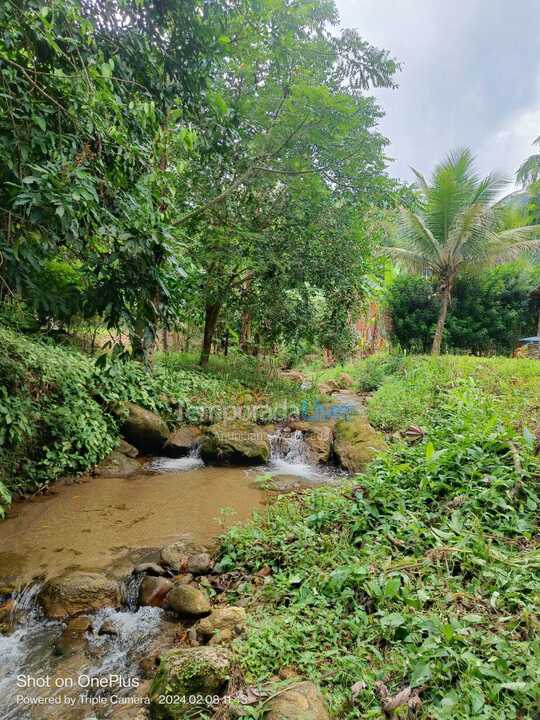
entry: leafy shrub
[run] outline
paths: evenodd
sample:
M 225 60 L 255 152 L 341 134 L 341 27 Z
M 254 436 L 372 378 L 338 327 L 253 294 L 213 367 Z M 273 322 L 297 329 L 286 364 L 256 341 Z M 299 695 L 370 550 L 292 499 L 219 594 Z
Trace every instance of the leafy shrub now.
M 403 355 L 396 353 L 391 353 L 387 354 L 379 354 L 370 357 L 358 365 L 358 371 L 355 375 L 357 387 L 360 391 L 370 392 L 379 388 L 387 377 L 398 371 L 402 364 L 403 360 Z
M 538 270 L 517 263 L 499 267 L 479 275 L 467 275 L 457 279 L 445 329 L 444 341 L 447 349 L 465 351 L 482 354 L 489 353 L 510 354 L 515 347 L 519 338 L 535 331 L 537 315 L 536 309 L 529 299 L 529 293 L 540 281 Z M 394 339 L 404 348 L 413 352 L 426 352 L 430 349 L 438 317 L 439 301 L 434 283 L 426 278 L 412 275 L 398 275 L 387 294 L 387 303 L 392 319 Z

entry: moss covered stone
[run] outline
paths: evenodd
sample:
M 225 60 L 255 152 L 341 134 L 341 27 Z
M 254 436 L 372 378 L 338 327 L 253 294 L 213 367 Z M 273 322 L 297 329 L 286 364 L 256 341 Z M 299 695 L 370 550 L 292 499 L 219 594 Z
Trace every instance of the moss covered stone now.
M 223 464 L 259 464 L 268 462 L 270 451 L 268 435 L 265 429 L 253 423 L 242 421 L 226 421 L 212 425 L 208 428 L 202 441 L 201 450 L 202 458 L 207 462 Z
M 161 657 L 158 671 L 150 687 L 151 717 L 157 720 L 181 720 L 194 717 L 194 696 L 216 695 L 223 691 L 229 678 L 231 654 L 226 647 L 204 647 L 181 648 L 167 651 Z
M 351 472 L 361 472 L 378 453 L 386 448 L 384 436 L 372 427 L 364 416 L 356 415 L 348 419 L 342 419 L 337 422 L 334 429 L 334 453 L 340 465 Z

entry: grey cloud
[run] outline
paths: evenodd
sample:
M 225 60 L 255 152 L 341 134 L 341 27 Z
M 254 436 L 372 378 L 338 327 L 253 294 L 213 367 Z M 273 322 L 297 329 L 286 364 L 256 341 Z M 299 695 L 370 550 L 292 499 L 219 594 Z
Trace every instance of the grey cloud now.
M 427 174 L 448 151 L 457 146 L 469 145 L 477 155 L 479 167 L 484 174 L 497 168 L 510 178 L 520 163 L 531 150 L 532 139 L 540 133 L 540 2 L 536 0 L 455 0 L 449 3 L 438 0 L 336 0 L 344 27 L 357 27 L 364 38 L 374 44 L 388 49 L 404 66 L 398 78 L 400 88 L 394 91 L 380 90 L 375 93 L 386 114 L 380 126 L 392 143 L 387 153 L 395 159 L 391 166 L 391 173 L 406 180 L 412 180 L 410 164 Z M 526 135 L 538 122 L 538 126 L 527 140 Z

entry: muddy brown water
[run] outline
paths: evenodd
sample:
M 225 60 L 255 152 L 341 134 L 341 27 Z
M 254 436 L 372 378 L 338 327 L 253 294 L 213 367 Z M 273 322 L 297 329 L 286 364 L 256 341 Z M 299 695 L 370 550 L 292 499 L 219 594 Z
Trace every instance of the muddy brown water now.
M 199 541 L 206 544 L 231 525 L 247 520 L 255 509 L 265 502 L 265 494 L 257 485 L 255 472 L 240 468 L 199 467 L 190 470 L 150 473 L 144 471 L 129 479 L 99 477 L 83 479 L 71 485 L 56 484 L 49 494 L 16 503 L 11 508 L 8 519 L 0 523 L 0 579 L 13 578 L 21 585 L 38 576 L 49 577 L 70 569 L 99 570 L 107 569 L 121 576 L 136 562 L 149 557 L 162 545 L 175 541 L 180 533 L 190 533 Z

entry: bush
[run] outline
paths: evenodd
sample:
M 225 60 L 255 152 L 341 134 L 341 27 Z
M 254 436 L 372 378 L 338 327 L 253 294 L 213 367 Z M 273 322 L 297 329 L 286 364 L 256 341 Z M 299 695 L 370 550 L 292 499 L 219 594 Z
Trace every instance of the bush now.
M 480 354 L 510 354 L 515 348 L 519 337 L 536 332 L 537 308 L 529 301 L 529 293 L 540 281 L 539 271 L 522 264 L 515 263 L 496 268 L 479 275 L 465 275 L 456 282 L 445 328 L 444 343 L 447 350 L 453 351 L 457 350 Z M 394 339 L 405 349 L 415 352 L 428 352 L 431 347 L 439 310 L 439 302 L 434 281 L 412 275 L 398 275 L 387 293 L 387 303 L 392 319 Z

